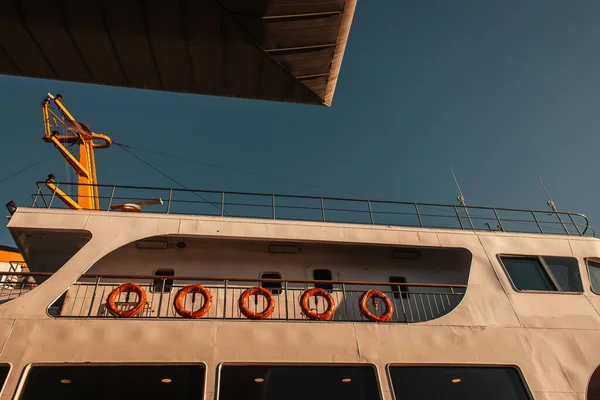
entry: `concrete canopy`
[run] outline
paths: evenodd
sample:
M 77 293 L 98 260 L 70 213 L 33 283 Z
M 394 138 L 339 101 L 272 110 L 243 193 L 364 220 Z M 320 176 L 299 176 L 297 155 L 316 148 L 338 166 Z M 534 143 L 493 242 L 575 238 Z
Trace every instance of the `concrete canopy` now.
M 357 0 L 66 0 L 3 0 L 0 16 L 0 74 L 169 91 L 325 105 L 331 105 Z

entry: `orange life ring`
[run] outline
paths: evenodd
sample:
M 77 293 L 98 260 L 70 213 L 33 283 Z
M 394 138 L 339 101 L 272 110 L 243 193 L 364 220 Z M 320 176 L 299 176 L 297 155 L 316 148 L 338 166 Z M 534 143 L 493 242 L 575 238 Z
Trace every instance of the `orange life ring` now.
M 301 310 L 308 319 L 315 320 L 329 320 L 333 315 L 335 311 L 336 307 L 335 301 L 333 297 L 325 290 L 321 288 L 312 288 L 304 291 L 301 296 L 299 301 L 300 301 Z M 316 296 L 324 298 L 328 305 L 326 310 L 322 313 L 318 313 L 310 309 L 308 304 L 309 300 L 312 296 Z
M 174 306 L 176 313 L 185 318 L 192 318 L 190 319 L 200 318 L 207 314 L 212 304 L 212 296 L 209 290 L 198 284 L 184 286 L 177 293 L 174 300 Z M 204 304 L 198 310 L 194 311 L 188 310 L 184 308 L 184 301 L 187 294 L 190 293 L 200 293 L 204 299 Z
M 260 287 L 253 287 L 244 291 L 241 295 L 238 302 L 241 313 L 246 317 L 250 319 L 259 320 L 268 318 L 274 311 L 275 305 L 275 300 L 271 292 L 267 289 Z M 251 311 L 248 307 L 248 300 L 251 295 L 260 295 L 264 296 L 267 300 L 267 306 L 264 311 L 259 313 Z
M 361 295 L 359 302 L 360 311 L 363 316 L 368 319 L 372 321 L 381 322 L 387 322 L 392 318 L 394 310 L 394 306 L 392 302 L 388 296 L 381 291 L 373 290 L 369 290 Z M 374 302 L 376 298 L 383 301 L 385 306 L 385 310 L 381 315 L 377 315 L 370 312 L 367 306 L 368 299 L 373 299 Z M 374 307 L 377 308 L 376 302 Z
M 114 316 L 126 318 L 133 317 L 142 312 L 147 302 L 147 298 L 145 290 L 140 286 L 134 283 L 125 283 L 114 289 L 108 296 L 106 302 L 107 310 Z M 119 310 L 115 303 L 120 294 L 124 292 L 128 292 L 133 290 L 138 296 L 138 301 L 134 308 L 126 310 Z

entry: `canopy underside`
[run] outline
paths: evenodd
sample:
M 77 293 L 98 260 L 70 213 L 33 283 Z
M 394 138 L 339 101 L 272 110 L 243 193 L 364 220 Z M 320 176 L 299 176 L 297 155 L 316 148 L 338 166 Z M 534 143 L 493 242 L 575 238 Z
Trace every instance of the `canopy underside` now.
M 357 0 L 127 0 L 47 0 L 42 2 L 34 0 L 3 0 L 0 16 L 0 73 L 12 75 L 168 91 L 326 105 L 331 104 Z

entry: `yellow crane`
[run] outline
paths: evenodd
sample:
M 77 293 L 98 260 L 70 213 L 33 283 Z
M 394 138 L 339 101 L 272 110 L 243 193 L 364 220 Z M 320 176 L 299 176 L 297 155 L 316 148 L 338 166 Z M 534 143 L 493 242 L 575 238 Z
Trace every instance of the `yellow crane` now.
M 50 174 L 45 185 L 62 201 L 70 208 L 77 209 L 100 210 L 100 205 L 97 176 L 94 149 L 108 148 L 113 142 L 108 136 L 92 132 L 87 126 L 75 120 L 64 105 L 60 93 L 55 96 L 48 93 L 42 104 L 45 134 L 43 140 L 53 144 L 60 153 L 74 169 L 78 177 L 77 186 L 78 188 L 76 201 L 60 189 L 54 181 L 54 176 Z M 73 155 L 64 144 L 79 145 L 79 158 Z M 51 107 L 51 103 L 55 105 L 57 113 Z

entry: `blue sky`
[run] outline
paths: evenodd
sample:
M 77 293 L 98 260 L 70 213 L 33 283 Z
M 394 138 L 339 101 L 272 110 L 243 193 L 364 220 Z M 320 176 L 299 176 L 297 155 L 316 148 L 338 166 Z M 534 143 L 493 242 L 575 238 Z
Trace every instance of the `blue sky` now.
M 546 198 L 534 175 L 534 168 L 541 174 L 559 209 L 587 213 L 594 225 L 599 226 L 596 149 L 600 141 L 600 54 L 598 50 L 600 3 L 596 0 L 565 1 L 561 0 L 499 1 L 464 0 L 359 1 L 332 108 L 146 91 L 0 76 L 0 110 L 3 142 L 0 148 L 0 179 L 56 151 L 41 139 L 43 131 L 39 104 L 47 92 L 62 93 L 66 104 L 78 120 L 92 125 L 92 130 L 110 135 L 115 141 L 258 174 L 253 175 L 141 153 L 137 154 L 191 188 L 339 196 L 345 193 L 394 200 L 455 203 L 457 193 L 447 165 L 452 165 L 459 179 L 468 204 L 546 209 Z M 97 152 L 100 183 L 166 186 L 176 185 L 115 147 Z M 37 182 L 51 172 L 65 178 L 65 162 L 58 156 L 0 184 L 2 205 L 11 199 L 26 206 Z M 1 228 L 0 244 L 12 244 L 8 230 Z M 316 187 L 303 186 L 293 182 L 302 182 Z

